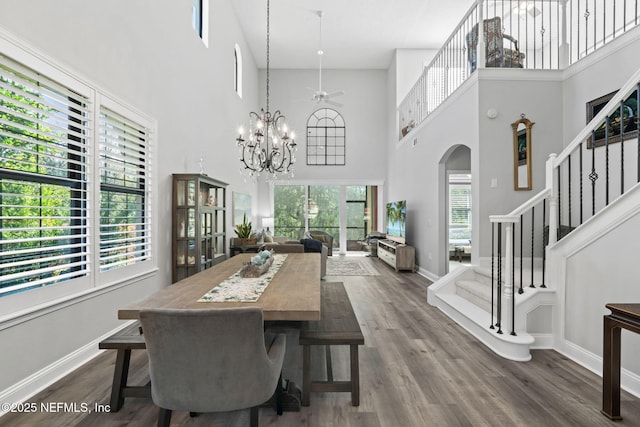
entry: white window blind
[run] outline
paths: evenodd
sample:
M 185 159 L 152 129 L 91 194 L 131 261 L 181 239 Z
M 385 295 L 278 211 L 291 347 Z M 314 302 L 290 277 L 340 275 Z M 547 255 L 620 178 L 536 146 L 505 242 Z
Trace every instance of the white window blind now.
M 99 116 L 99 149 L 100 163 L 99 167 L 100 179 L 100 272 L 138 263 L 151 258 L 151 220 L 150 211 L 149 129 L 143 125 L 101 105 Z
M 459 226 L 471 227 L 471 188 L 470 184 L 450 184 L 450 222 L 452 225 Z
M 89 262 L 87 212 L 88 165 L 91 160 L 86 142 L 89 131 L 90 104 L 87 98 L 33 70 L 0 55 L 0 296 L 20 291 L 49 285 L 87 275 Z

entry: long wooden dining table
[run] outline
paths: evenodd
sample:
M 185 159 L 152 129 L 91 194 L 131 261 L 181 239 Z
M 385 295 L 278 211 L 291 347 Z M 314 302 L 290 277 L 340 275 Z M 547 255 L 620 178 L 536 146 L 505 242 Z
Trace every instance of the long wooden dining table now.
M 162 289 L 139 301 L 118 311 L 118 319 L 138 319 L 140 310 L 150 308 L 201 309 L 215 307 L 232 307 L 257 306 L 262 308 L 265 321 L 300 321 L 320 319 L 320 253 L 290 253 L 264 292 L 256 302 L 197 302 L 202 296 L 238 271 L 254 254 L 240 254 L 230 258 L 221 263 Z

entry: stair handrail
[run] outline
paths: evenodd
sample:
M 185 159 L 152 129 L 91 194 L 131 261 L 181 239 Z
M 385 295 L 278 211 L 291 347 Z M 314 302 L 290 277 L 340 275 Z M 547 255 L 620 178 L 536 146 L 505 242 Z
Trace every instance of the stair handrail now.
M 551 153 L 546 162 L 545 188 L 517 207 L 509 213 L 504 215 L 490 215 L 490 222 L 511 222 L 515 223 L 519 222 L 522 215 L 533 207 L 541 202 L 545 199 L 553 195 L 553 186 L 554 182 L 553 177 L 553 170 L 555 166 L 555 160 L 557 156 L 555 153 Z
M 555 161 L 554 168 L 557 168 L 569 155 L 574 150 L 578 147 L 578 145 L 590 138 L 592 133 L 596 128 L 598 126 L 605 121 L 606 117 L 612 113 L 612 106 L 619 106 L 629 95 L 632 89 L 636 88 L 640 79 L 640 69 L 638 69 L 627 81 L 610 100 L 577 135 L 572 141 L 557 157 Z

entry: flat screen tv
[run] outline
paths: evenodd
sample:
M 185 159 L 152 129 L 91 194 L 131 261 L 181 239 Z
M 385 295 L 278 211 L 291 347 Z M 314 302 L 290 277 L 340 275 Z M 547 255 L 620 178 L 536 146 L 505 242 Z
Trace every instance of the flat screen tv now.
M 387 231 L 386 229 L 387 238 L 402 244 L 406 243 L 406 200 L 391 202 L 386 204 Z

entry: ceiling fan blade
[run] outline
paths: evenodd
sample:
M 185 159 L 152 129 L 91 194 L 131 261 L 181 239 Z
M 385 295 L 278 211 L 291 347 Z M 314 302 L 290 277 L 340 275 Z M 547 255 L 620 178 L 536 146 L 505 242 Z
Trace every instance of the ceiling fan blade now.
M 331 105 L 338 107 L 342 107 L 344 105 L 342 104 L 328 99 L 324 99 L 324 102 Z
M 326 95 L 328 97 L 334 97 L 344 95 L 344 91 L 340 90 L 338 91 L 331 92 Z

